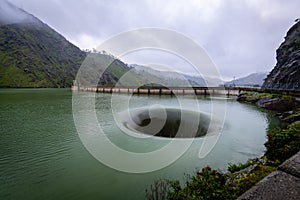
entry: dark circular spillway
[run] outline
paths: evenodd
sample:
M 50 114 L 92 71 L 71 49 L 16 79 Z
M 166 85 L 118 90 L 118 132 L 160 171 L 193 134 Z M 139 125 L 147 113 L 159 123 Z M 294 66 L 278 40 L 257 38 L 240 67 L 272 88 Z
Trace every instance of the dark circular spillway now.
M 210 116 L 206 114 L 188 110 L 184 110 L 175 108 L 144 108 L 140 109 L 137 109 L 130 112 L 130 117 L 125 118 L 123 124 L 126 128 L 138 133 L 160 137 L 173 138 L 190 138 L 199 137 L 203 136 L 207 134 L 210 122 Z

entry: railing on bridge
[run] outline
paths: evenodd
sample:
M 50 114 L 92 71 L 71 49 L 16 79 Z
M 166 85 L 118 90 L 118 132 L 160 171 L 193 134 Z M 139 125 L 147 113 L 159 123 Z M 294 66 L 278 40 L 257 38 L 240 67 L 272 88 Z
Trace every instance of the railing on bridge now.
M 300 90 L 290 89 L 273 89 L 269 88 L 249 87 L 175 87 L 153 86 L 142 86 L 138 87 L 134 86 L 73 86 L 71 90 L 88 91 L 102 93 L 117 93 L 140 94 L 147 94 L 170 95 L 187 95 L 191 94 L 202 95 L 231 95 L 236 96 L 244 91 L 260 92 L 260 93 L 264 92 L 267 93 L 280 94 L 289 95 L 293 96 L 300 97 Z
M 169 95 L 194 95 L 192 94 L 201 95 L 213 95 L 211 94 L 218 95 L 238 95 L 238 89 L 234 88 L 216 87 L 175 87 L 153 86 L 142 86 L 138 87 L 132 86 L 73 86 L 71 90 L 88 91 L 102 93 L 117 93 L 140 94 L 146 94 Z

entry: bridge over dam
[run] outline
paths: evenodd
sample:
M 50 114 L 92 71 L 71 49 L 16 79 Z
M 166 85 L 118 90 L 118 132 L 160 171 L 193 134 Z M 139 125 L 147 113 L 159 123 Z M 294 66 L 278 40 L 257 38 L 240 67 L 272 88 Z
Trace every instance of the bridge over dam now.
M 134 86 L 72 86 L 72 91 L 84 91 L 102 93 L 110 93 L 131 94 L 166 95 L 219 95 L 236 96 L 240 94 L 241 92 L 246 91 L 256 92 L 263 93 L 263 92 L 268 93 L 288 95 L 298 97 L 300 97 L 300 90 L 288 89 L 271 89 L 267 88 L 249 87 L 175 87 L 153 86 L 142 86 L 138 87 Z

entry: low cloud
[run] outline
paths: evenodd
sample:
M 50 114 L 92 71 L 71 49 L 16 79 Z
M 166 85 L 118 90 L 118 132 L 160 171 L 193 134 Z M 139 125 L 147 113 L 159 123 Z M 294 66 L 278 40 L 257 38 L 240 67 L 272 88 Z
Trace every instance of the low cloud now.
M 195 0 L 178 2 L 169 0 L 163 1 L 156 0 L 138 1 L 110 1 L 82 0 L 78 1 L 70 0 L 66 0 L 62 1 L 58 0 L 8 0 L 11 2 L 36 16 L 55 29 L 76 45 L 83 49 L 97 47 L 100 43 L 118 33 L 138 28 L 147 27 L 152 27 L 165 28 L 177 31 L 186 35 L 204 47 L 214 62 L 215 62 L 223 76 L 228 79 L 234 76 L 238 77 L 259 71 L 270 71 L 275 64 L 275 52 L 282 41 L 289 27 L 293 25 L 295 19 L 299 17 L 299 12 L 300 2 L 296 0 L 280 1 L 282 0 L 249 0 L 245 1 L 233 0 L 220 1 L 222 0 L 202 1 Z M 173 66 L 172 61 L 168 65 Z

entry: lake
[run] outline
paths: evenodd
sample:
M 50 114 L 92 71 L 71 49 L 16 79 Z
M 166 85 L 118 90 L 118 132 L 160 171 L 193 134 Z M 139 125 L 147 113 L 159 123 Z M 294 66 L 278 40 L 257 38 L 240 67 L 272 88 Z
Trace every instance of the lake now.
M 151 185 L 155 180 L 164 178 L 184 180 L 187 173 L 191 173 L 208 165 L 225 172 L 229 163 L 245 162 L 247 159 L 262 156 L 265 149 L 263 144 L 266 140 L 266 132 L 270 123 L 274 120 L 271 113 L 260 110 L 254 106 L 240 103 L 232 99 L 216 98 L 216 104 L 226 103 L 226 114 L 222 133 L 214 147 L 206 157 L 200 159 L 198 155 L 200 146 L 203 141 L 202 137 L 195 139 L 181 157 L 173 163 L 158 170 L 145 173 L 126 173 L 109 167 L 96 159 L 89 153 L 76 130 L 73 118 L 72 105 L 72 92 L 68 89 L 0 89 L 0 115 L 1 119 L 0 152 L 0 199 L 134 199 L 145 199 L 145 189 Z M 117 125 L 111 111 L 111 94 L 96 94 L 96 99 L 95 109 L 98 122 L 109 141 L 122 149 L 138 153 L 153 151 L 160 148 L 174 140 L 174 148 L 186 139 L 178 139 L 155 137 L 139 138 L 124 134 L 121 127 Z M 136 95 L 130 98 L 129 107 L 133 110 L 144 109 L 154 105 L 164 107 L 176 108 L 180 106 L 176 97 L 166 96 L 158 96 Z M 193 111 L 193 101 L 198 101 L 202 112 L 210 112 L 211 98 L 202 96 L 197 99 L 186 97 L 182 100 Z M 116 100 L 114 108 L 117 116 L 122 116 L 122 106 L 127 95 L 113 95 Z M 95 128 L 82 124 L 88 138 L 89 129 L 92 133 Z M 93 98 L 91 93 L 80 92 L 82 98 Z M 105 148 L 105 144 L 99 144 L 99 148 Z M 144 163 L 131 163 L 137 166 Z M 120 117 L 121 121 L 126 119 Z

